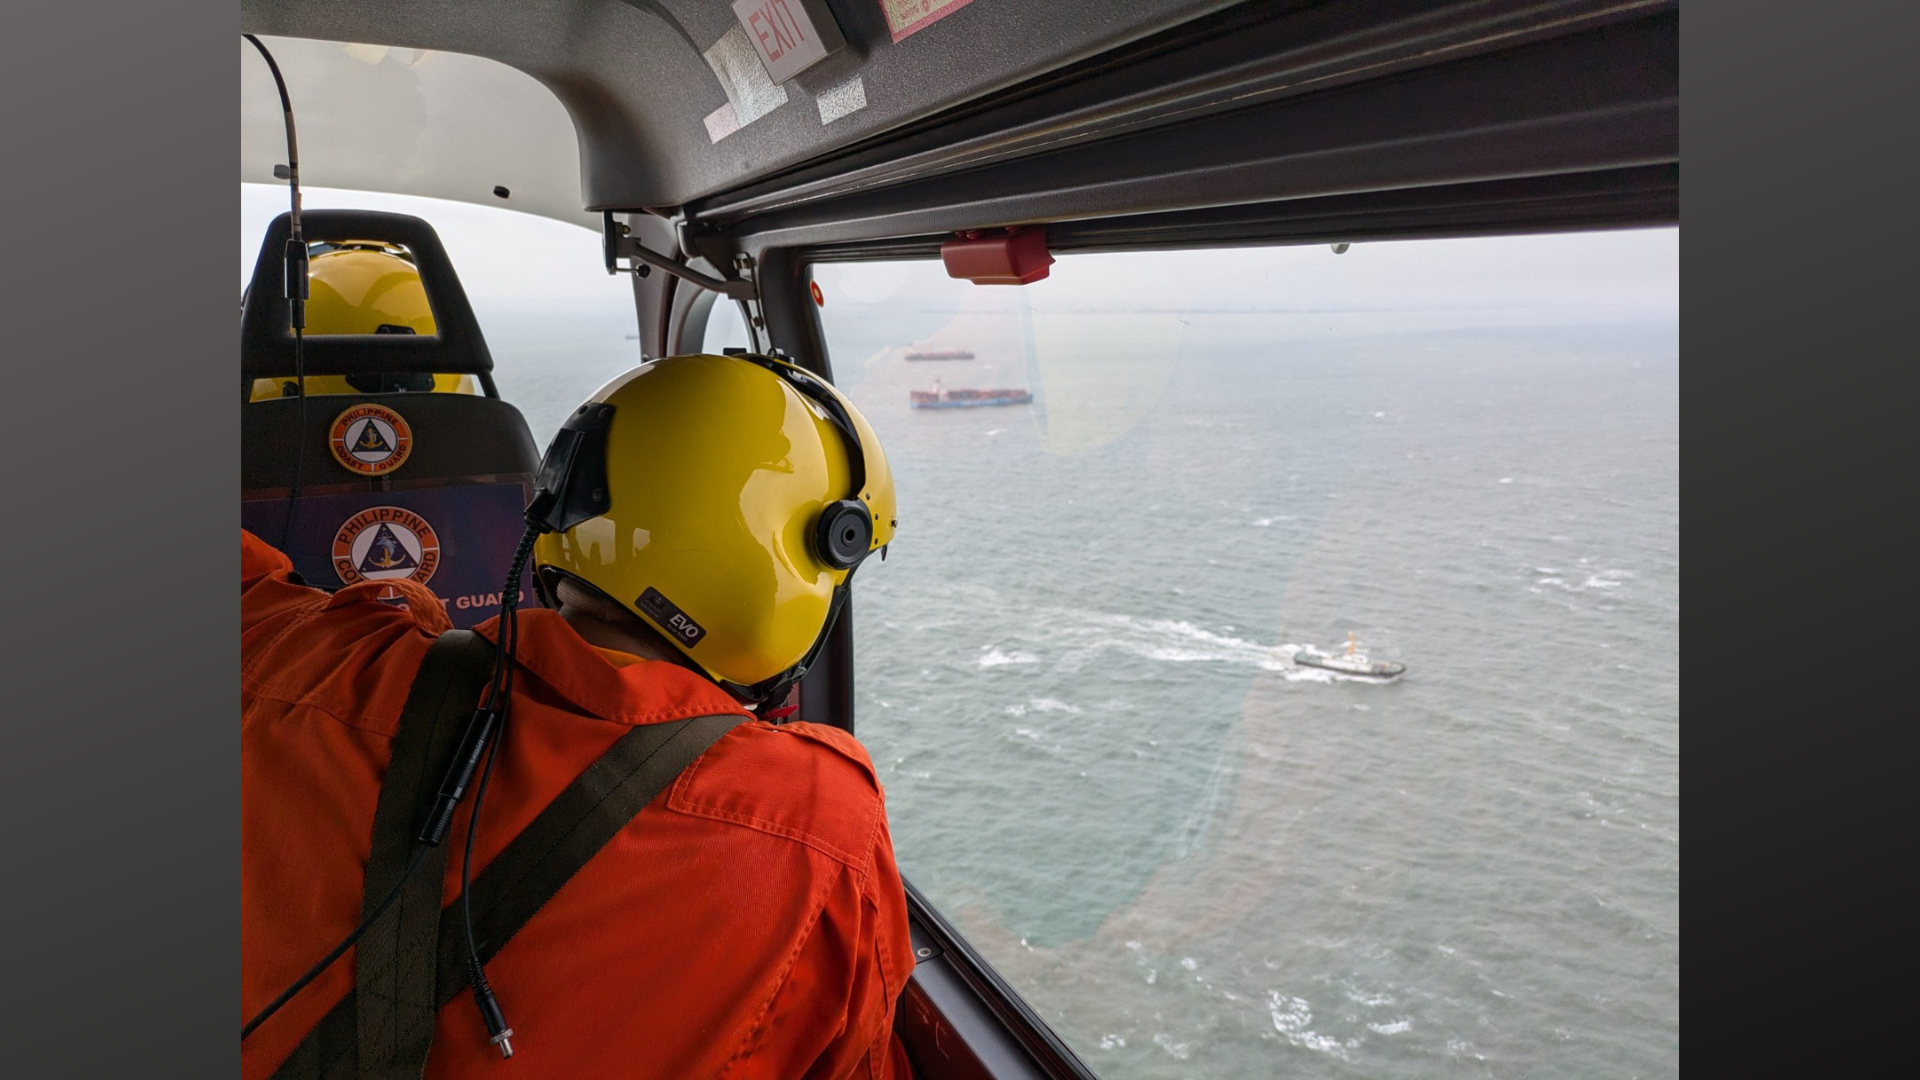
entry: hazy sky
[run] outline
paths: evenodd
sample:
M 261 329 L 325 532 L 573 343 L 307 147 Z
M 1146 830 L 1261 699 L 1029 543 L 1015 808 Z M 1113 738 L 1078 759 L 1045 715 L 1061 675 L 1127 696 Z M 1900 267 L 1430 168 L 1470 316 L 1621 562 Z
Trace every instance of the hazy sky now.
M 1326 246 L 1070 256 L 1055 265 L 1048 289 L 1033 291 L 1034 302 L 1097 309 L 1271 308 L 1289 310 L 1524 310 L 1532 316 L 1558 320 L 1678 319 L 1679 230 L 1666 228 L 1576 234 L 1360 244 L 1337 256 Z M 435 226 L 475 304 L 573 303 L 631 308 L 628 280 L 604 273 L 597 234 L 576 226 L 499 208 L 417 197 L 307 188 L 303 191 L 307 208 L 354 207 L 417 214 Z M 867 303 L 933 301 L 955 294 L 939 263 L 820 267 L 822 289 Z M 283 185 L 241 184 L 241 285 L 249 279 L 265 227 L 288 203 Z

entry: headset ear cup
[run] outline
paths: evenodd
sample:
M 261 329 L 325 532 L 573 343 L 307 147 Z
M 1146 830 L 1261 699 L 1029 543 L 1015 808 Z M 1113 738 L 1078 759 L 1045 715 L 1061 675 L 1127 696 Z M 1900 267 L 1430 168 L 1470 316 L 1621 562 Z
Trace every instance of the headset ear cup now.
M 873 534 L 873 525 L 871 515 L 864 503 L 855 498 L 829 504 L 822 512 L 816 526 L 815 537 L 816 552 L 821 561 L 836 569 L 845 570 L 856 566 L 870 551 Z

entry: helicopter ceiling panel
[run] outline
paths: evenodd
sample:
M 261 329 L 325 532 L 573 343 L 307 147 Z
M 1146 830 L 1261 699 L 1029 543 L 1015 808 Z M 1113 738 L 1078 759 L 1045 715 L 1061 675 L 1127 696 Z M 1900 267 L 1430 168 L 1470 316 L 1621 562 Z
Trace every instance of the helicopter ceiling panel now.
M 420 195 L 498 206 L 599 229 L 599 218 L 582 209 L 578 138 L 561 101 L 531 76 L 500 63 L 468 55 L 374 45 L 265 37 L 288 85 L 295 118 L 303 185 Z M 251 45 L 241 41 L 241 181 L 274 184 L 273 167 L 286 161 L 286 134 L 278 97 L 269 69 Z
M 242 0 L 243 31 L 322 42 L 283 55 L 300 133 L 310 140 L 302 162 L 304 182 L 486 201 L 495 184 L 509 188 L 508 206 L 569 220 L 591 222 L 580 210 L 672 207 L 759 179 L 1235 4 L 1233 0 L 1057 0 L 1041 5 L 1015 0 L 795 0 L 759 5 L 703 0 Z M 263 73 L 243 84 L 243 179 L 254 179 L 280 157 L 265 150 L 277 103 Z M 781 53 L 804 32 L 793 10 L 831 21 L 845 43 L 779 83 L 767 72 L 784 70 Z M 577 156 L 559 135 L 550 110 L 532 101 L 525 86 L 476 62 L 479 56 L 519 70 L 548 89 L 577 132 Z M 583 180 L 570 207 L 555 195 L 577 159 Z M 393 96 L 384 114 L 375 91 Z

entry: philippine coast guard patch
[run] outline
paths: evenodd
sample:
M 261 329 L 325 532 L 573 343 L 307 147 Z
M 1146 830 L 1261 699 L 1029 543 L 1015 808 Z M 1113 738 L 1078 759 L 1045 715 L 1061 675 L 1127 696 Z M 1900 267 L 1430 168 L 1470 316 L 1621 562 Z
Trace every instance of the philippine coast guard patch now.
M 343 584 L 408 578 L 424 585 L 436 573 L 440 559 L 440 547 L 435 530 L 423 517 L 398 506 L 371 507 L 352 516 L 338 530 L 332 544 L 331 559 L 336 572 Z M 398 599 L 397 589 L 383 591 L 381 599 Z
M 361 404 L 348 409 L 336 418 L 330 430 L 329 446 L 333 456 L 342 466 L 357 474 L 370 477 L 384 475 L 400 467 L 410 454 L 413 439 L 409 424 L 396 412 L 378 404 Z

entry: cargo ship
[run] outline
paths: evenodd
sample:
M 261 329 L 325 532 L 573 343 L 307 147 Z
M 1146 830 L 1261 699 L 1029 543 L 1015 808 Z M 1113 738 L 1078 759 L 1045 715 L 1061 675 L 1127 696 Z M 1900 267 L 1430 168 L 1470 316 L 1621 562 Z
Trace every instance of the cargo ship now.
M 1354 634 L 1350 632 L 1346 654 L 1342 656 L 1326 656 L 1301 650 L 1293 656 L 1293 662 L 1298 665 L 1313 667 L 1346 675 L 1385 680 L 1395 679 L 1405 672 L 1405 665 L 1395 662 L 1373 662 L 1364 654 L 1356 652 Z
M 904 355 L 905 360 L 912 361 L 969 360 L 974 358 L 975 354 L 970 350 L 950 349 L 948 350 L 909 350 Z
M 1024 389 L 948 389 L 935 380 L 933 389 L 928 391 L 910 390 L 910 406 L 915 409 L 944 409 L 1025 404 L 1033 401 L 1031 392 Z

